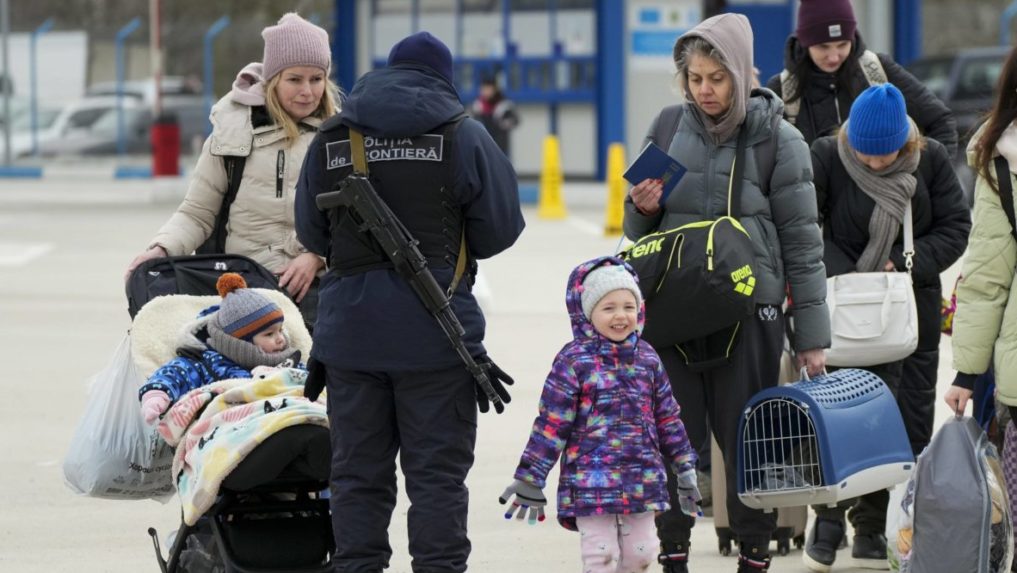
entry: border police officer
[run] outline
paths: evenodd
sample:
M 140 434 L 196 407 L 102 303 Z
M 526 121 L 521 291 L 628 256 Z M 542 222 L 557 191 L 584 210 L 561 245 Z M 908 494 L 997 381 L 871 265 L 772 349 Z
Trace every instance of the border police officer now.
M 307 154 L 296 199 L 297 236 L 309 250 L 326 257 L 331 268 L 322 282 L 312 357 L 325 369 L 333 452 L 331 510 L 336 541 L 335 570 L 352 573 L 379 572 L 388 565 L 391 554 L 387 531 L 396 500 L 395 458 L 398 452 L 411 507 L 408 514 L 409 546 L 415 573 L 464 572 L 471 547 L 467 535 L 468 492 L 464 482 L 474 460 L 478 399 L 485 410 L 488 403 L 435 320 L 371 238 L 358 227 L 355 214 L 343 208 L 322 212 L 315 207 L 316 195 L 331 191 L 354 170 L 350 130 L 362 133 L 371 184 L 414 238 L 441 286 L 453 285 L 457 262 L 466 255 L 465 276 L 454 288 L 451 304 L 465 330 L 464 339 L 471 355 L 485 362 L 483 314 L 470 291 L 476 260 L 494 256 L 512 245 L 524 229 L 514 169 L 480 123 L 467 118 L 454 84 L 451 51 L 430 33 L 420 31 L 394 45 L 385 68 L 366 73 L 356 82 L 339 115 L 325 123 Z

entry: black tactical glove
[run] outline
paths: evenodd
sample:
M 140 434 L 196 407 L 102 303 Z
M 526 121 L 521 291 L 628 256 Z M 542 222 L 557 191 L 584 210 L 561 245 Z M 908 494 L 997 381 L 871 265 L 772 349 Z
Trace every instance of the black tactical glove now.
M 308 375 L 305 382 L 304 396 L 312 401 L 316 401 L 326 385 L 326 369 L 324 364 L 320 362 L 312 356 L 309 359 L 307 365 Z
M 504 411 L 504 405 L 510 402 L 511 398 L 505 386 L 514 384 L 514 380 L 506 373 L 502 370 L 485 354 L 478 358 L 477 362 L 487 373 L 490 381 L 495 391 L 501 399 L 503 403 L 495 404 L 495 411 L 500 414 Z M 490 406 L 489 399 L 482 389 L 478 387 L 476 392 L 479 411 L 483 413 L 489 412 Z

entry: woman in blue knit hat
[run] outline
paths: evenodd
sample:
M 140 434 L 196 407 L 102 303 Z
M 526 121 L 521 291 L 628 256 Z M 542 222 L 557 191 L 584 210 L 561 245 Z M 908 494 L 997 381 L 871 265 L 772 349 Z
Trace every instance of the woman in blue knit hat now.
M 903 95 L 893 84 L 879 84 L 864 90 L 853 103 L 849 117 L 838 134 L 817 139 L 811 147 L 817 203 L 824 231 L 824 261 L 828 277 L 855 272 L 905 271 L 902 226 L 907 204 L 912 206 L 914 249 L 912 277 L 917 305 L 919 328 L 919 350 L 938 356 L 939 332 L 940 274 L 957 260 L 965 249 L 970 228 L 969 212 L 947 151 L 940 142 L 922 137 L 914 121 L 908 117 Z M 817 521 L 809 534 L 803 559 L 810 570 L 820 572 L 829 571 L 845 533 L 844 515 L 846 508 L 855 532 L 852 554 L 856 566 L 886 569 L 886 544 L 884 536 L 887 492 L 882 490 L 832 508 L 816 507 Z M 892 363 L 869 367 L 894 390 L 914 452 L 918 453 L 929 441 L 932 431 L 936 387 L 925 387 L 921 378 L 902 376 L 903 360 Z

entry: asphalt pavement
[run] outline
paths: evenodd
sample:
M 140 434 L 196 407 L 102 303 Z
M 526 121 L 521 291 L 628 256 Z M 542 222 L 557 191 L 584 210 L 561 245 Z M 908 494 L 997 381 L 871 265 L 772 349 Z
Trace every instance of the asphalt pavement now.
M 6 367 L 0 408 L 0 571 L 16 573 L 77 571 L 85 573 L 158 571 L 146 529 L 154 525 L 163 539 L 179 522 L 179 507 L 175 500 L 164 505 L 154 501 L 112 501 L 76 496 L 63 483 L 61 463 L 87 401 L 88 381 L 104 364 L 130 327 L 122 277 L 126 266 L 173 211 L 182 191 L 182 181 L 114 181 L 100 177 L 76 178 L 71 174 L 38 181 L 0 180 L 0 356 Z M 490 573 L 531 571 L 570 572 L 580 569 L 578 536 L 559 527 L 552 518 L 535 526 L 505 521 L 497 497 L 508 484 L 531 426 L 542 384 L 556 352 L 572 337 L 564 299 L 567 275 L 578 262 L 616 250 L 619 240 L 602 234 L 604 187 L 599 185 L 570 184 L 565 187 L 570 216 L 564 221 L 540 221 L 533 206 L 526 207 L 527 228 L 515 248 L 482 264 L 488 325 L 487 346 L 492 357 L 517 380 L 506 414 L 480 416 L 476 463 L 467 483 L 471 490 L 470 535 L 474 546 L 469 570 Z M 704 518 L 694 530 L 690 570 L 697 572 L 735 571 L 736 559 L 719 555 L 711 518 Z M 401 494 L 390 531 L 394 554 L 389 572 L 411 573 L 405 530 L 408 501 Z M 804 573 L 799 550 L 775 559 L 770 571 Z M 951 379 L 949 338 L 943 338 L 940 373 L 940 395 Z M 952 286 L 958 266 L 944 273 L 944 285 Z M 849 550 L 833 570 L 848 572 Z M 937 405 L 939 422 L 950 414 Z

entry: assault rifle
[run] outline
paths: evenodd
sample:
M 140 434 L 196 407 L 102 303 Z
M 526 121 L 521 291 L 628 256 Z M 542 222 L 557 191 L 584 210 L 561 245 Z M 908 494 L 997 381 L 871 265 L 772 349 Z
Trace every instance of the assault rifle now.
M 495 390 L 488 373 L 488 369 L 492 370 L 501 381 L 511 384 L 512 380 L 492 362 L 487 362 L 483 365 L 477 363 L 466 348 L 463 338 L 465 331 L 450 305 L 451 291 L 447 295 L 439 285 L 427 266 L 427 261 L 418 248 L 418 243 L 379 196 L 368 179 L 360 175 L 352 174 L 340 182 L 338 190 L 320 194 L 316 198 L 316 205 L 319 210 L 325 211 L 343 206 L 349 209 L 361 232 L 367 232 L 374 237 L 387 257 L 394 265 L 396 272 L 406 280 L 427 309 L 435 318 L 478 385 L 499 414 L 504 410 L 504 403 L 511 400 L 502 387 L 501 393 Z M 482 401 L 481 411 L 488 411 Z

